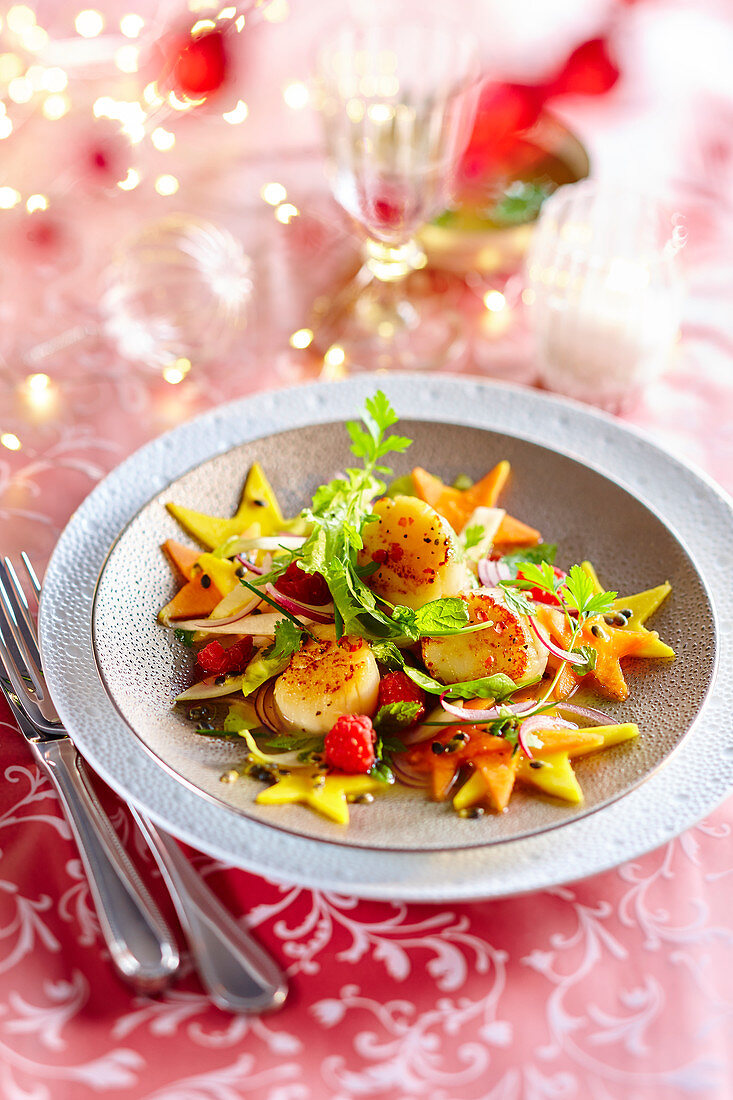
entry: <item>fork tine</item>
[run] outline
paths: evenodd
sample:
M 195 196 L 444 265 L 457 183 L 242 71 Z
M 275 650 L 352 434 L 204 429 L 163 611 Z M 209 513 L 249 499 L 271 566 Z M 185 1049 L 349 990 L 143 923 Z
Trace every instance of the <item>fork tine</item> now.
M 25 551 L 21 551 L 21 559 L 34 591 L 37 602 L 41 592 L 41 583 L 31 561 Z
M 5 622 L 18 650 L 22 656 L 22 662 L 25 666 L 40 700 L 45 699 L 46 693 L 41 677 L 38 648 L 33 629 L 29 628 L 21 600 L 15 586 L 18 578 L 8 572 L 7 564 L 0 563 L 0 598 L 5 610 Z
M 5 557 L 4 564 L 11 581 L 12 595 L 17 596 L 20 614 L 28 632 L 28 638 L 34 645 L 32 651 L 36 656 L 36 664 L 40 667 L 40 653 L 38 649 L 36 627 L 27 598 L 12 562 L 9 558 Z
M 11 639 L 6 640 L 0 627 L 0 686 L 12 688 L 12 693 L 18 707 L 32 724 L 49 734 L 56 734 L 60 727 L 59 721 L 48 718 L 42 713 L 36 700 L 23 677 L 22 665 L 11 650 L 13 644 Z M 0 607 L 0 626 L 4 619 L 4 612 Z

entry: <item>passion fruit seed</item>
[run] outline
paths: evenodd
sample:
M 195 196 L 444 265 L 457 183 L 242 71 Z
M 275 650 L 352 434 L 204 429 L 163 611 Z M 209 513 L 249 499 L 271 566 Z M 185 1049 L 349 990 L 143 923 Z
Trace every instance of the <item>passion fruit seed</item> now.
M 240 777 L 240 773 L 235 769 L 230 769 L 222 774 L 220 778 L 220 782 L 229 784 L 234 782 Z
M 463 807 L 457 811 L 459 817 L 470 819 L 474 819 L 483 816 L 485 812 L 484 807 L 476 806 Z

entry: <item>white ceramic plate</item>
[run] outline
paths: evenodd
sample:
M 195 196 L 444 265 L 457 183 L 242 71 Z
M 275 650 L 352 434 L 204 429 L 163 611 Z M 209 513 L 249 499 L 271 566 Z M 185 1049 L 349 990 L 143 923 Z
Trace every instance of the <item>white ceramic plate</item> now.
M 440 376 L 396 375 L 378 380 L 403 418 L 436 424 L 435 434 L 418 425 L 415 461 L 451 475 L 455 464 L 477 476 L 509 447 L 515 471 L 511 508 L 533 523 L 538 515 L 545 536 L 561 543 L 562 562 L 587 555 L 646 586 L 670 577 L 676 592 L 657 624 L 679 650 L 678 662 L 643 678 L 640 711 L 622 712 L 648 729 L 644 745 L 618 755 L 618 767 L 590 765 L 582 777 L 587 803 L 580 811 L 522 796 L 502 818 L 463 822 L 436 806 L 393 797 L 356 810 L 348 833 L 298 807 L 253 809 L 251 783 L 224 789 L 217 781 L 231 748 L 206 745 L 182 728 L 168 707 L 171 685 L 181 676 L 180 659 L 151 622 L 171 583 L 159 565 L 157 544 L 170 534 L 162 502 L 171 496 L 203 510 L 220 502 L 221 514 L 235 502 L 247 464 L 261 451 L 273 457 L 276 485 L 295 508 L 317 481 L 331 475 L 343 431 L 316 427 L 353 416 L 378 383 L 374 377 L 261 395 L 213 411 L 142 448 L 100 484 L 70 521 L 47 570 L 41 613 L 42 646 L 49 684 L 60 713 L 81 751 L 112 786 L 176 835 L 205 851 L 276 879 L 367 896 L 424 900 L 495 897 L 544 887 L 600 871 L 655 846 L 689 826 L 726 795 L 733 783 L 733 748 L 725 719 L 731 704 L 730 650 L 733 601 L 724 565 L 733 539 L 733 513 L 727 499 L 709 481 L 615 421 L 576 405 L 524 390 Z M 528 472 L 541 466 L 547 483 L 532 496 Z M 455 424 L 477 429 L 463 453 Z M 323 440 L 323 466 L 312 454 Z M 713 687 L 717 654 L 722 668 Z

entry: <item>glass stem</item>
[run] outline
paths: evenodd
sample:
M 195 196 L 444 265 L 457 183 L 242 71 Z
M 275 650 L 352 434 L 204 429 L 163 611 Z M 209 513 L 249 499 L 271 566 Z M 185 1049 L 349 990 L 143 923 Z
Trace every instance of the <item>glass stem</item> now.
M 382 282 L 399 282 L 412 272 L 425 266 L 426 262 L 426 255 L 415 241 L 411 239 L 400 245 L 389 245 L 369 237 L 364 246 L 365 264 L 374 277 Z

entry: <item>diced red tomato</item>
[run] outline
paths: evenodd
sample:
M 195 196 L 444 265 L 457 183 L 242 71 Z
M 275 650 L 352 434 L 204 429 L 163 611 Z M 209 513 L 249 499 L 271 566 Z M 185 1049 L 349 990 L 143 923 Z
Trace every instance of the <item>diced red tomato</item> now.
M 331 602 L 332 597 L 326 581 L 320 573 L 309 574 L 301 569 L 298 562 L 294 560 L 278 578 L 274 586 L 285 595 L 294 600 L 316 606 L 320 606 Z
M 423 718 L 425 713 L 425 693 L 403 672 L 398 670 L 387 674 L 380 680 L 378 699 L 378 708 L 391 703 L 406 701 L 419 703 L 420 707 L 414 720 L 414 725 Z
M 253 655 L 253 639 L 249 637 L 244 637 L 225 649 L 220 641 L 215 640 L 207 644 L 197 655 L 196 659 L 199 669 L 206 675 L 221 675 L 233 672 L 243 671 Z
M 560 600 L 555 596 L 538 588 L 532 588 L 524 591 L 524 593 L 530 600 L 556 607 L 562 606 Z M 565 579 L 566 573 L 556 567 L 552 567 L 557 580 Z M 517 573 L 517 579 L 525 579 L 520 569 Z

